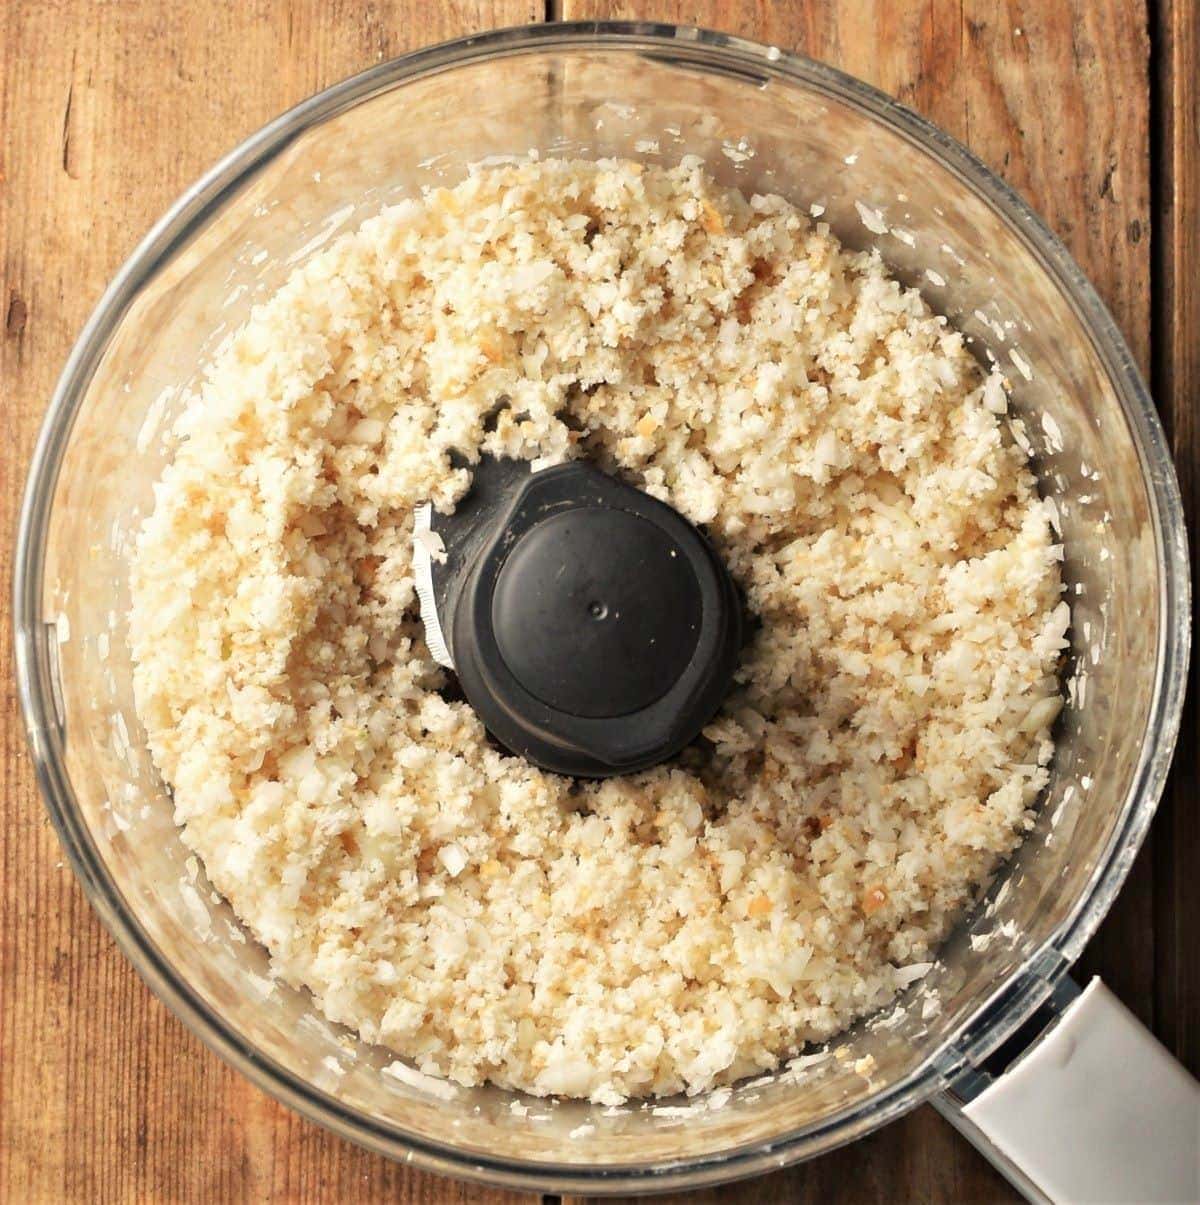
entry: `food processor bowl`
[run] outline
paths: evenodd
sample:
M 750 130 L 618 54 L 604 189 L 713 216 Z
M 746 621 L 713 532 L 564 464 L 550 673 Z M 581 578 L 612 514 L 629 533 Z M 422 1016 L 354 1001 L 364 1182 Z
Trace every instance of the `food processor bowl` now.
M 1189 638 L 1189 586 L 1184 525 L 1168 448 L 1143 382 L 1113 321 L 1064 248 L 1023 202 L 956 142 L 887 97 L 824 65 L 732 37 L 661 25 L 571 24 L 505 30 L 424 50 L 371 69 L 308 100 L 252 136 L 187 193 L 146 237 L 105 294 L 67 363 L 36 447 L 22 516 L 14 587 L 20 694 L 41 787 L 70 859 L 97 911 L 146 981 L 206 1043 L 258 1084 L 311 1119 L 379 1152 L 445 1173 L 523 1188 L 586 1193 L 691 1187 L 761 1172 L 831 1149 L 963 1081 L 1058 985 L 1114 898 L 1143 838 L 1162 788 L 1180 718 Z M 470 164 L 528 156 L 618 156 L 667 165 L 694 154 L 723 182 L 746 191 L 777 191 L 826 222 L 849 247 L 878 246 L 895 273 L 965 332 L 982 364 L 997 362 L 1011 382 L 1015 437 L 1032 452 L 1043 493 L 1054 500 L 1064 545 L 1071 646 L 1056 758 L 1036 826 L 926 974 L 891 1007 L 778 1074 L 736 1087 L 719 1108 L 706 1097 L 616 1107 L 533 1099 L 490 1087 L 470 1089 L 382 1073 L 396 1056 L 324 1021 L 308 994 L 272 980 L 266 955 L 200 875 L 195 880 L 134 707 L 127 636 L 129 551 L 172 447 L 170 430 L 184 394 L 223 339 L 309 255 L 389 202 L 462 179 Z

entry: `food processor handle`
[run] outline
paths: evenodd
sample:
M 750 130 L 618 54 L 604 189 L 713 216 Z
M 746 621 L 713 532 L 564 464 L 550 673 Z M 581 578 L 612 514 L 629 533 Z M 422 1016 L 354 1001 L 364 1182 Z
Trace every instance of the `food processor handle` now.
M 1200 1084 L 1096 977 L 1082 990 L 1066 977 L 1055 988 L 1048 1002 L 1053 1016 L 1048 1028 L 1011 1064 L 994 1076 L 978 1066 L 956 1074 L 934 1105 L 1030 1200 L 1057 1202 L 1200 1202 Z

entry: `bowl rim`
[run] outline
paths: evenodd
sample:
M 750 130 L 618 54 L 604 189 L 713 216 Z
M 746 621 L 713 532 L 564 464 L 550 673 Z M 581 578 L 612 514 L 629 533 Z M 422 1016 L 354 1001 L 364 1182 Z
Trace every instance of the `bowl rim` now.
M 1140 372 L 1109 312 L 1065 247 L 1018 194 L 956 140 L 881 91 L 815 59 L 739 37 L 688 26 L 648 22 L 582 21 L 507 27 L 422 48 L 355 74 L 297 104 L 244 140 L 183 193 L 136 247 L 107 288 L 73 347 L 51 399 L 33 454 L 19 521 L 13 580 L 13 627 L 18 694 L 39 787 L 70 862 L 96 912 L 146 983 L 195 1035 L 252 1082 L 299 1113 L 370 1149 L 438 1173 L 519 1189 L 591 1193 L 644 1192 L 711 1185 L 776 1169 L 851 1141 L 935 1095 L 961 1066 L 987 1056 L 1034 1011 L 1098 926 L 1130 869 L 1162 792 L 1181 718 L 1190 643 L 1190 576 L 1182 503 L 1166 437 Z M 127 910 L 79 811 L 68 777 L 54 750 L 56 731 L 43 603 L 44 539 L 61 464 L 84 392 L 115 330 L 145 285 L 233 191 L 294 142 L 304 131 L 383 91 L 480 61 L 546 50 L 638 53 L 807 88 L 849 104 L 934 157 L 1004 220 L 1067 299 L 1090 337 L 1122 403 L 1145 479 L 1158 555 L 1160 626 L 1152 700 L 1139 762 L 1114 829 L 1086 887 L 1054 934 L 974 1008 L 955 1041 L 932 1053 L 913 1072 L 864 1102 L 765 1141 L 680 1162 L 591 1165 L 539 1162 L 455 1147 L 367 1117 L 260 1054 L 182 979 Z

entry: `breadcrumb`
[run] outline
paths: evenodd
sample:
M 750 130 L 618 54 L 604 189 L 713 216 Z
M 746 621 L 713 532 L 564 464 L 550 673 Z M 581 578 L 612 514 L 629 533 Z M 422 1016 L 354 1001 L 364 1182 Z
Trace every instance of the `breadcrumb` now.
M 613 162 L 543 161 L 477 170 L 458 186 L 390 208 L 304 262 L 219 353 L 177 423 L 178 449 L 136 543 L 131 624 L 138 709 L 188 845 L 289 982 L 310 988 L 324 1014 L 408 1059 L 389 1072 L 430 1089 L 437 1077 L 602 1100 L 703 1090 L 770 1069 L 889 1001 L 943 938 L 976 888 L 1020 839 L 1048 773 L 1059 656 L 1068 622 L 1051 528 L 1026 457 L 999 426 L 1004 407 L 955 332 L 888 275 L 877 253 L 852 253 L 783 198 L 723 191 L 692 158 L 670 169 Z M 452 508 L 481 452 L 548 462 L 591 456 L 706 527 L 758 619 L 733 692 L 698 744 L 670 765 L 605 782 L 570 783 L 498 751 L 424 646 L 412 574 L 412 511 L 421 502 Z

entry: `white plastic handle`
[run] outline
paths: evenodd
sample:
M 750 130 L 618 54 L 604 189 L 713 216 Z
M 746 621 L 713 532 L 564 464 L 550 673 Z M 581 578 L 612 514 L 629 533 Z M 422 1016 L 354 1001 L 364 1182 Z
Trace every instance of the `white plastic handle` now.
M 987 1154 L 1003 1156 L 997 1162 L 1027 1194 L 1063 1204 L 1177 1202 L 1192 1205 L 1200 1201 L 1200 1085 L 1098 979 L 1093 979 L 1045 1034 L 1014 1065 L 961 1108 L 964 1130 Z

